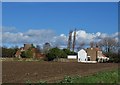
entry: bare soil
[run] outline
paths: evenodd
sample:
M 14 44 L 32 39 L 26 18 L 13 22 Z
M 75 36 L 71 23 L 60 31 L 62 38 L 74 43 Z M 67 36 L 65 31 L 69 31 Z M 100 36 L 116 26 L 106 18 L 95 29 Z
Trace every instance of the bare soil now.
M 34 83 L 34 82 L 43 81 L 47 81 L 49 83 L 57 82 L 62 79 L 66 76 L 70 76 L 77 75 L 84 76 L 89 75 L 95 73 L 99 71 L 108 70 L 110 70 L 118 68 L 118 64 L 114 63 L 103 63 L 89 64 L 74 62 L 42 62 L 44 61 L 40 62 L 33 62 L 17 61 L 3 61 L 2 64 L 2 82 L 5 83 L 27 83 L 25 82 L 30 81 Z

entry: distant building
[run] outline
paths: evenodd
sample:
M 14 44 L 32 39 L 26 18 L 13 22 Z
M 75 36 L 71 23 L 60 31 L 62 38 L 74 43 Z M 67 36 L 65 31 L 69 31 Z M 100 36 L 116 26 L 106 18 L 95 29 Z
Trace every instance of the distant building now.
M 21 58 L 21 53 L 30 49 L 31 50 L 33 54 L 33 58 L 40 58 L 45 57 L 45 55 L 41 53 L 37 52 L 37 48 L 34 47 L 33 44 L 24 44 L 24 47 L 22 47 L 19 49 L 17 51 L 15 55 L 15 57 Z
M 85 50 L 84 49 L 80 49 L 82 50 L 78 51 L 78 62 L 85 61 L 89 60 L 87 58 L 87 54 Z
M 84 50 L 85 49 L 80 49 L 82 50 L 78 51 L 78 62 L 91 62 L 89 63 L 96 62 L 100 62 L 107 61 L 110 59 L 108 58 L 104 55 L 103 54 L 101 50 L 97 47 L 96 48 L 94 47 L 90 47 L 92 48 L 88 48 Z
M 24 44 L 24 50 L 28 50 L 29 48 L 33 47 L 33 44 Z
M 88 48 L 86 49 L 87 55 L 87 56 L 91 56 L 90 57 L 89 61 L 96 61 L 97 59 L 97 50 L 98 52 L 97 48 Z
M 68 55 L 67 58 L 70 59 L 77 59 L 77 55 Z

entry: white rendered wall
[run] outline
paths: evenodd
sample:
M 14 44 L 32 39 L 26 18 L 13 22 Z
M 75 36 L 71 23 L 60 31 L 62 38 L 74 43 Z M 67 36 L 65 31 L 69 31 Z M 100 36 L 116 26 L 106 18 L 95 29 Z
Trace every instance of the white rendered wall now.
M 75 55 L 68 55 L 67 58 L 70 59 L 77 59 L 77 56 Z

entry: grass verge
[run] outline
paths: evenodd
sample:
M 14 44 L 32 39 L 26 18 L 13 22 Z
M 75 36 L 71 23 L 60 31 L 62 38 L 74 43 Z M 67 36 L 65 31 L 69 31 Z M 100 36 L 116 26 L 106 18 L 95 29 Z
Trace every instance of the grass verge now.
M 120 84 L 120 82 L 118 78 L 118 73 L 120 73 L 120 69 L 118 70 L 119 69 L 114 69 L 116 70 L 108 71 L 98 72 L 98 73 L 91 75 L 82 77 L 78 76 L 72 77 L 68 76 L 63 79 L 60 83 L 111 83 Z

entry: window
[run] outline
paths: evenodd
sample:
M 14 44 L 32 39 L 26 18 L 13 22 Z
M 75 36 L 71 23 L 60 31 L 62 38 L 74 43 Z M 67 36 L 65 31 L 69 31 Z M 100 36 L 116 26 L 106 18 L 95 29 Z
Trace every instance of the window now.
M 90 61 L 90 57 L 88 57 L 88 61 Z

